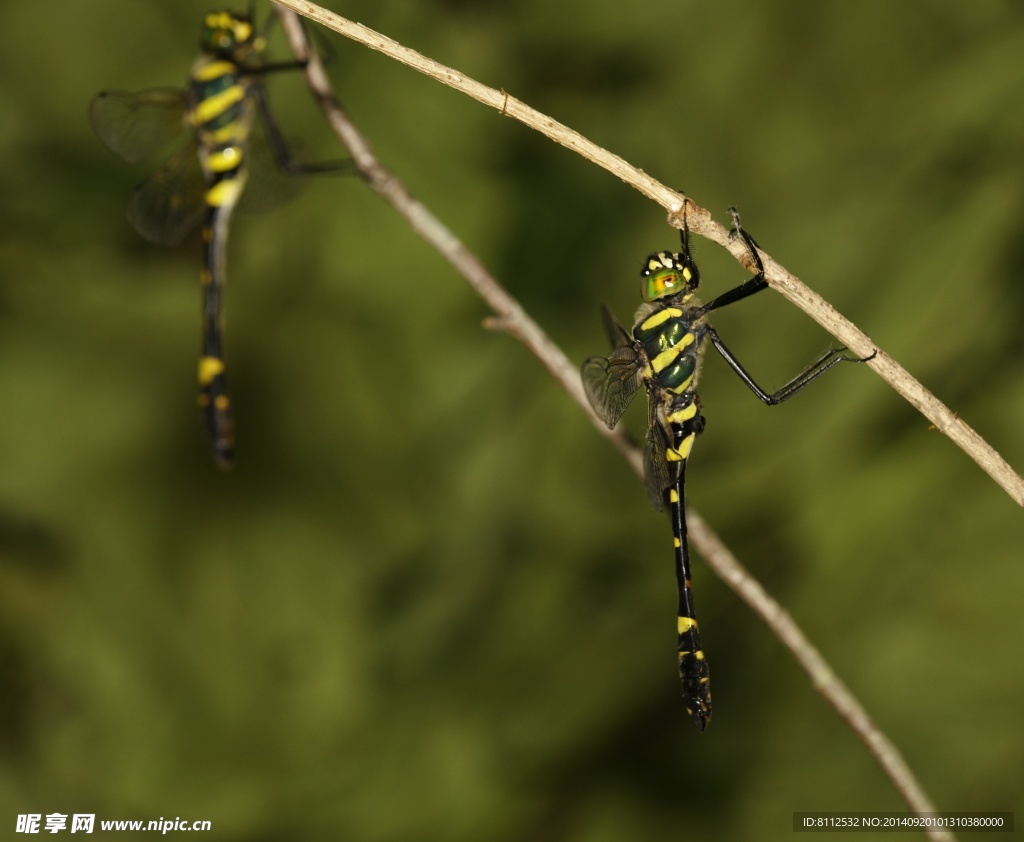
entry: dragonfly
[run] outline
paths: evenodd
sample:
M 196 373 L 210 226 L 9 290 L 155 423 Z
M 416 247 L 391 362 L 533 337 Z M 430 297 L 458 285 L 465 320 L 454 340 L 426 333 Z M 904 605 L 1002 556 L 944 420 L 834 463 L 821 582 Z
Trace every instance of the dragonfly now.
M 712 715 L 709 669 L 701 641 L 693 598 L 685 512 L 685 469 L 694 441 L 706 426 L 697 387 L 704 346 L 709 342 L 745 384 L 765 404 L 772 407 L 787 400 L 841 362 L 864 362 L 875 356 L 860 358 L 841 347 L 830 350 L 776 391 L 770 394 L 759 386 L 707 321 L 709 313 L 755 294 L 768 286 L 756 241 L 741 227 L 736 208 L 730 208 L 734 224 L 729 236 L 744 242 L 756 272 L 752 278 L 702 305 L 695 297 L 701 276 L 691 254 L 685 216 L 680 232 L 681 252 L 661 251 L 647 256 L 641 270 L 641 291 L 644 302 L 637 311 L 632 332 L 627 332 L 607 307 L 603 309 L 604 327 L 613 349 L 608 356 L 593 356 L 585 360 L 580 371 L 585 392 L 595 413 L 610 428 L 614 428 L 642 384 L 648 395 L 648 419 L 643 461 L 645 486 L 650 502 L 656 511 L 668 510 L 672 527 L 678 596 L 677 627 L 678 668 L 685 707 L 699 730 L 703 732 Z
M 262 80 L 268 73 L 304 67 L 302 62 L 270 62 L 265 59 L 266 36 L 257 30 L 251 10 L 247 15 L 224 11 L 207 12 L 202 23 L 199 55 L 192 66 L 186 88 L 159 88 L 136 92 L 109 90 L 98 93 L 89 104 L 90 125 L 102 142 L 123 160 L 134 165 L 151 158 L 187 131 L 187 139 L 162 166 L 137 185 L 129 204 L 128 219 L 141 236 L 154 244 L 175 246 L 202 221 L 203 267 L 200 275 L 203 293 L 201 353 L 198 368 L 198 400 L 215 465 L 225 470 L 233 465 L 235 427 L 224 359 L 223 338 L 223 297 L 229 224 L 247 183 L 254 121 L 258 115 L 277 168 L 288 174 L 351 170 L 351 162 L 299 163 L 293 158 L 270 112 Z

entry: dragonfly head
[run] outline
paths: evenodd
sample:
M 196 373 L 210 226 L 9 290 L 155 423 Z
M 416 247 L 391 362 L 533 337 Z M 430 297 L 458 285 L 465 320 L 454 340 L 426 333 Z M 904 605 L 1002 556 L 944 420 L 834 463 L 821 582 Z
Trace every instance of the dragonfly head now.
M 204 51 L 232 58 L 241 47 L 253 45 L 256 40 L 256 29 L 250 16 L 224 11 L 208 12 L 204 19 L 201 40 L 201 46 Z
M 642 295 L 645 301 L 651 302 L 681 294 L 689 298 L 699 285 L 699 270 L 688 253 L 678 253 L 662 251 L 648 256 L 641 270 Z

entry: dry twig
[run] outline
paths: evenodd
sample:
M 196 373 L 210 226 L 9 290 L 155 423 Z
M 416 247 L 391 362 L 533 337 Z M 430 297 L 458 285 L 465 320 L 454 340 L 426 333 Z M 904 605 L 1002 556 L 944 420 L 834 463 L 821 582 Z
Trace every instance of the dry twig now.
M 592 411 L 584 395 L 577 369 L 463 244 L 380 163 L 339 102 L 318 59 L 310 53 L 303 29 L 293 13 L 279 9 L 284 29 L 297 59 L 308 60 L 306 79 L 333 130 L 352 156 L 356 168 L 369 185 L 466 279 L 496 314 L 487 321 L 488 327 L 511 334 L 530 350 L 591 419 L 596 429 L 612 441 L 640 477 L 643 473 L 641 452 L 617 432 L 608 430 Z M 881 731 L 788 614 L 744 568 L 699 515 L 688 506 L 689 537 L 712 569 L 762 618 L 811 678 L 812 684 L 863 741 L 910 808 L 919 814 L 935 812 L 935 808 L 896 748 Z M 678 211 L 688 201 L 687 222 L 690 228 L 733 250 L 726 230 L 709 219 L 709 213 L 602 149 L 598 158 L 585 154 L 663 204 L 670 203 Z M 388 44 L 387 54 L 412 52 L 369 30 L 301 0 L 278 0 L 279 5 L 290 7 L 350 37 L 358 29 L 360 41 L 370 46 Z M 461 88 L 482 89 L 478 98 L 513 116 L 529 108 L 504 94 L 486 88 L 415 53 L 417 61 L 405 61 L 420 69 L 429 64 L 433 76 Z M 578 151 L 593 145 L 574 132 L 559 126 L 560 141 Z M 775 279 L 791 277 L 762 252 L 768 270 Z M 856 353 L 871 353 L 872 344 L 866 339 L 848 344 Z M 926 834 L 933 840 L 952 840 L 952 833 L 932 828 Z M 821 300 L 812 305 L 827 314 L 835 312 Z M 550 129 L 559 125 L 541 115 L 537 118 Z M 648 189 L 638 187 L 641 180 Z

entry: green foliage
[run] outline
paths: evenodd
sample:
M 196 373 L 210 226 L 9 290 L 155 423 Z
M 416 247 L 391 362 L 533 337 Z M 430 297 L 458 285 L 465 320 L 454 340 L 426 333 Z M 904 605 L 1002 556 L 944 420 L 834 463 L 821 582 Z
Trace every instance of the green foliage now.
M 356 179 L 320 178 L 284 210 L 236 220 L 228 259 L 227 350 L 238 421 L 237 469 L 222 476 L 209 463 L 193 401 L 199 318 L 199 242 L 168 252 L 141 242 L 123 218 L 132 186 L 146 171 L 123 166 L 91 136 L 84 111 L 93 92 L 184 83 L 206 3 L 63 3 L 58 26 L 28 2 L 0 8 L 0 31 L 11 34 L 0 57 L 0 394 L 0 757 L 2 814 L 82 811 L 123 818 L 206 817 L 226 839 L 465 839 L 782 838 L 796 809 L 902 809 L 887 782 L 780 647 L 696 556 L 694 585 L 715 691 L 715 721 L 698 735 L 677 697 L 671 535 L 621 460 L 519 345 L 479 326 L 487 311 L 453 272 Z M 554 116 L 720 214 L 734 202 L 760 244 L 867 331 L 1019 468 L 1024 466 L 1024 287 L 1019 250 L 1024 231 L 1024 15 L 1017 4 L 989 0 L 968 4 L 617 2 L 353 2 L 337 10 Z M 707 428 L 688 469 L 689 500 L 789 610 L 904 753 L 941 809 L 1012 810 L 1020 804 L 1024 517 L 987 476 L 865 368 L 841 367 L 783 408 L 764 409 L 719 361 L 709 358 L 702 381 Z M 602 171 L 500 115 L 356 45 L 334 39 L 336 88 L 385 163 L 455 231 L 576 361 L 604 349 L 598 306 L 605 300 L 626 320 L 638 302 L 641 258 L 678 242 L 660 210 Z M 830 343 L 818 328 L 770 292 L 715 316 L 719 333 L 764 385 L 780 384 Z M 338 155 L 300 79 L 271 80 L 274 110 L 313 158 Z M 707 297 L 743 280 L 743 271 L 717 248 L 695 242 Z

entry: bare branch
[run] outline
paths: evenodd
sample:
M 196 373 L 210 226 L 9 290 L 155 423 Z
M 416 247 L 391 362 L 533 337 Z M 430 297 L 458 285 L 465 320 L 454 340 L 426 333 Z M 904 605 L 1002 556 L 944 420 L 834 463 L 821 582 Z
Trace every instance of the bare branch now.
M 284 30 L 297 59 L 307 60 L 307 81 L 336 135 L 352 156 L 358 171 L 371 187 L 461 274 L 496 314 L 483 322 L 487 328 L 504 332 L 520 341 L 541 363 L 590 418 L 595 427 L 619 449 L 639 477 L 643 477 L 642 452 L 617 431 L 610 431 L 596 416 L 585 398 L 577 368 L 452 232 L 425 207 L 377 160 L 367 139 L 357 130 L 338 100 L 317 57 L 312 53 L 296 15 L 278 8 Z M 711 567 L 765 623 L 792 653 L 818 691 L 865 744 L 909 807 L 919 814 L 937 811 L 892 742 L 885 736 L 789 615 L 739 562 L 692 507 L 687 507 L 688 530 L 693 543 Z M 322 22 L 321 15 L 344 21 L 319 8 L 297 0 L 281 0 L 279 5 L 318 12 L 307 16 Z M 439 78 L 459 80 L 460 84 L 483 87 L 420 56 L 420 60 L 438 69 Z M 395 51 L 411 52 L 380 35 L 345 21 Z M 513 109 L 527 107 L 500 93 L 497 105 L 511 114 Z M 932 828 L 925 832 L 933 840 L 954 840 L 948 831 Z M 682 197 L 667 190 L 681 207 Z M 687 223 L 694 230 L 692 213 L 689 209 Z M 710 220 L 706 210 L 690 206 Z M 723 245 L 730 246 L 728 234 L 724 231 Z M 636 172 L 615 156 L 607 156 Z M 590 143 L 574 133 L 580 144 Z
M 683 203 L 687 203 L 687 223 L 690 230 L 726 248 L 743 265 L 749 269 L 749 256 L 743 243 L 730 240 L 727 229 L 713 220 L 709 211 L 654 179 L 641 170 L 550 117 L 528 106 L 503 90 L 495 90 L 363 26 L 305 0 L 276 0 L 283 5 L 363 45 L 380 52 L 523 123 L 607 170 L 668 210 L 670 224 L 681 228 Z M 869 337 L 766 253 L 760 251 L 769 285 L 835 336 L 846 347 L 863 357 L 878 352 L 867 364 L 931 422 L 934 427 L 947 435 L 1002 487 L 1019 505 L 1024 506 L 1024 481 L 988 443 L 886 353 L 876 347 Z

